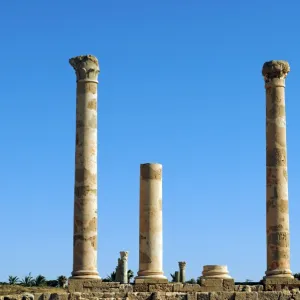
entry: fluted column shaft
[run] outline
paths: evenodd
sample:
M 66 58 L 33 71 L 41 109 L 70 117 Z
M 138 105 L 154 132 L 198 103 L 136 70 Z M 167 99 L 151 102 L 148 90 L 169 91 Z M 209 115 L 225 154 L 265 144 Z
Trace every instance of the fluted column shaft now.
M 73 251 L 73 267 L 72 278 L 100 278 L 97 269 L 97 85 L 98 74 L 100 71 L 97 59 L 93 56 L 88 55 L 84 56 L 80 56 L 70 59 L 70 63 L 75 70 L 77 78 L 76 113 L 76 143 L 75 166 L 75 188 L 74 211 L 74 228 Z
M 144 279 L 167 279 L 163 274 L 162 257 L 163 253 L 162 244 L 163 243 L 162 239 L 162 165 L 146 163 L 140 165 L 140 223 L 139 227 L 140 231 L 139 240 L 139 269 L 137 278 Z
M 286 137 L 286 124 L 285 101 L 285 79 L 290 69 L 289 64 L 284 61 L 271 61 L 264 64 L 262 72 L 265 81 L 266 97 L 266 223 L 267 245 L 267 264 L 266 277 L 292 277 L 292 273 L 290 269 L 290 245 L 289 222 L 288 195 L 287 160 Z

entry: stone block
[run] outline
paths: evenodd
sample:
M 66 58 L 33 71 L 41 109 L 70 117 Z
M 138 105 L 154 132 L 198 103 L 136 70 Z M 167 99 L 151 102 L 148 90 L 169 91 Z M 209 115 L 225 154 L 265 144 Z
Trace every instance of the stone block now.
M 198 292 L 202 291 L 201 286 L 198 284 L 183 284 L 182 290 L 180 291 L 185 292 Z
M 201 292 L 221 292 L 223 291 L 223 287 L 221 286 L 201 286 Z
M 141 278 L 136 278 L 135 280 L 135 284 L 140 283 L 147 283 L 151 284 L 150 283 L 154 284 L 169 283 L 167 277 L 166 279 L 162 278 L 161 279 Z
M 52 300 L 68 300 L 68 294 L 66 293 L 53 293 L 51 294 L 49 299 Z
M 197 292 L 188 292 L 186 296 L 186 300 L 197 300 Z
M 201 278 L 200 284 L 202 285 L 200 286 L 209 287 L 223 287 L 223 279 L 208 278 L 208 279 Z
M 149 292 L 173 292 L 173 284 L 149 284 Z
M 197 300 L 209 300 L 210 296 L 208 292 L 201 292 L 197 293 Z
M 79 292 L 75 292 L 73 293 L 69 293 L 69 297 L 68 300 L 80 300 L 81 296 L 81 293 Z
M 149 287 L 148 283 L 137 283 L 133 285 L 133 292 L 149 292 Z
M 173 291 L 176 292 L 181 292 L 183 289 L 183 284 L 181 283 L 173 283 Z
M 233 292 L 211 292 L 210 295 L 210 300 L 234 300 L 235 298 L 235 293 Z
M 234 284 L 234 279 L 223 279 L 223 290 L 226 291 L 234 291 L 234 287 L 235 283 Z
M 98 279 L 76 279 L 70 278 L 68 281 L 68 290 L 70 293 L 77 292 L 83 292 L 85 288 L 86 289 L 92 289 L 93 287 L 98 285 L 99 286 L 102 282 L 102 280 Z
M 186 293 L 174 292 L 166 292 L 165 295 L 165 300 L 186 300 L 187 298 Z
M 256 292 L 235 292 L 235 300 L 258 300 L 258 293 Z
M 131 284 L 121 284 L 119 288 L 120 292 L 126 292 L 124 293 L 133 292 L 133 285 Z
M 258 300 L 278 300 L 280 299 L 280 295 L 281 293 L 277 291 L 265 291 L 261 292 L 258 292 Z
M 146 292 L 129 292 L 127 296 L 127 300 L 152 300 L 152 293 Z

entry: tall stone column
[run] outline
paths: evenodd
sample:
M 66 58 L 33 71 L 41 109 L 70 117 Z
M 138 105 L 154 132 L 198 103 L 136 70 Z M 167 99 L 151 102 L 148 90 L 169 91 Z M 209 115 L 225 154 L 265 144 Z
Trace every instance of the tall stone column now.
M 140 223 L 139 228 L 140 232 L 139 239 L 139 268 L 138 275 L 135 280 L 135 283 L 144 281 L 148 279 L 156 279 L 161 281 L 159 282 L 167 282 L 167 278 L 163 274 L 162 264 L 163 254 L 163 250 L 162 245 L 163 241 L 162 232 L 162 165 L 155 163 L 140 164 Z
M 181 283 L 184 283 L 186 280 L 186 262 L 178 262 L 179 266 L 179 279 Z
M 287 165 L 286 132 L 285 93 L 285 79 L 290 69 L 289 64 L 285 61 L 270 61 L 263 64 L 262 73 L 264 77 L 266 93 L 266 223 L 267 245 L 267 264 L 266 277 L 284 277 L 293 278 L 290 268 L 289 216 L 288 201 L 288 188 Z
M 75 166 L 75 190 L 74 213 L 74 228 L 73 251 L 73 267 L 72 278 L 93 278 L 100 279 L 97 269 L 97 93 L 98 75 L 100 71 L 97 58 L 91 55 L 73 57 L 69 61 L 71 65 L 75 70 L 77 79 L 76 120 L 76 143 Z

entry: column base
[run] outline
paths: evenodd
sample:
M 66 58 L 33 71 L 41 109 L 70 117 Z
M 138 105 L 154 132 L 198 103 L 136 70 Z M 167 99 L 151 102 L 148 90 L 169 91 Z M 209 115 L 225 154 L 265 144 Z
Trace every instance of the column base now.
M 168 283 L 168 281 L 167 277 L 163 275 L 163 272 L 159 272 L 143 271 L 139 271 L 137 277 L 135 277 L 135 283 L 148 283 L 146 282 L 153 283 Z
M 294 277 L 291 271 L 292 270 L 286 269 L 276 269 L 274 270 L 267 271 L 265 272 L 266 276 L 265 275 L 264 279 L 269 278 L 289 278 L 293 279 Z
M 79 271 L 73 271 L 71 276 L 70 279 L 96 279 L 101 280 L 101 279 L 97 271 L 91 271 L 81 270 Z

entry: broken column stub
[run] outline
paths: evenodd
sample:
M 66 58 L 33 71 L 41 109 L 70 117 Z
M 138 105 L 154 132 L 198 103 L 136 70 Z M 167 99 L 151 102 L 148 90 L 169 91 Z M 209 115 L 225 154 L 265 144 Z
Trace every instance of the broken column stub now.
M 128 253 L 130 252 L 126 251 L 121 251 L 120 254 L 120 266 L 120 283 L 124 284 L 128 283 Z
M 265 82 L 266 96 L 266 224 L 267 246 L 267 269 L 265 273 L 267 277 L 276 277 L 293 278 L 290 268 L 290 240 L 289 225 L 288 190 L 287 158 L 286 137 L 286 123 L 285 100 L 285 79 L 290 70 L 289 62 L 272 60 L 263 64 L 262 73 Z
M 230 276 L 226 265 L 207 265 L 203 266 L 202 276 L 201 279 L 217 278 L 220 279 L 232 279 L 232 277 Z
M 135 283 L 140 283 L 149 281 L 153 281 L 165 283 L 168 282 L 167 278 L 164 276 L 162 263 L 163 255 L 162 214 L 162 165 L 157 163 L 140 164 L 140 202 L 139 243 L 139 268 L 138 275 L 135 279 Z
M 185 283 L 186 279 L 186 262 L 180 261 L 182 262 L 178 262 L 179 266 L 179 282 L 184 283 Z
M 100 279 L 97 269 L 97 93 L 98 75 L 100 71 L 97 58 L 91 55 L 73 57 L 69 61 L 75 71 L 77 79 L 76 100 L 76 142 L 75 165 L 74 215 L 73 255 L 73 269 L 71 278 L 76 279 Z

